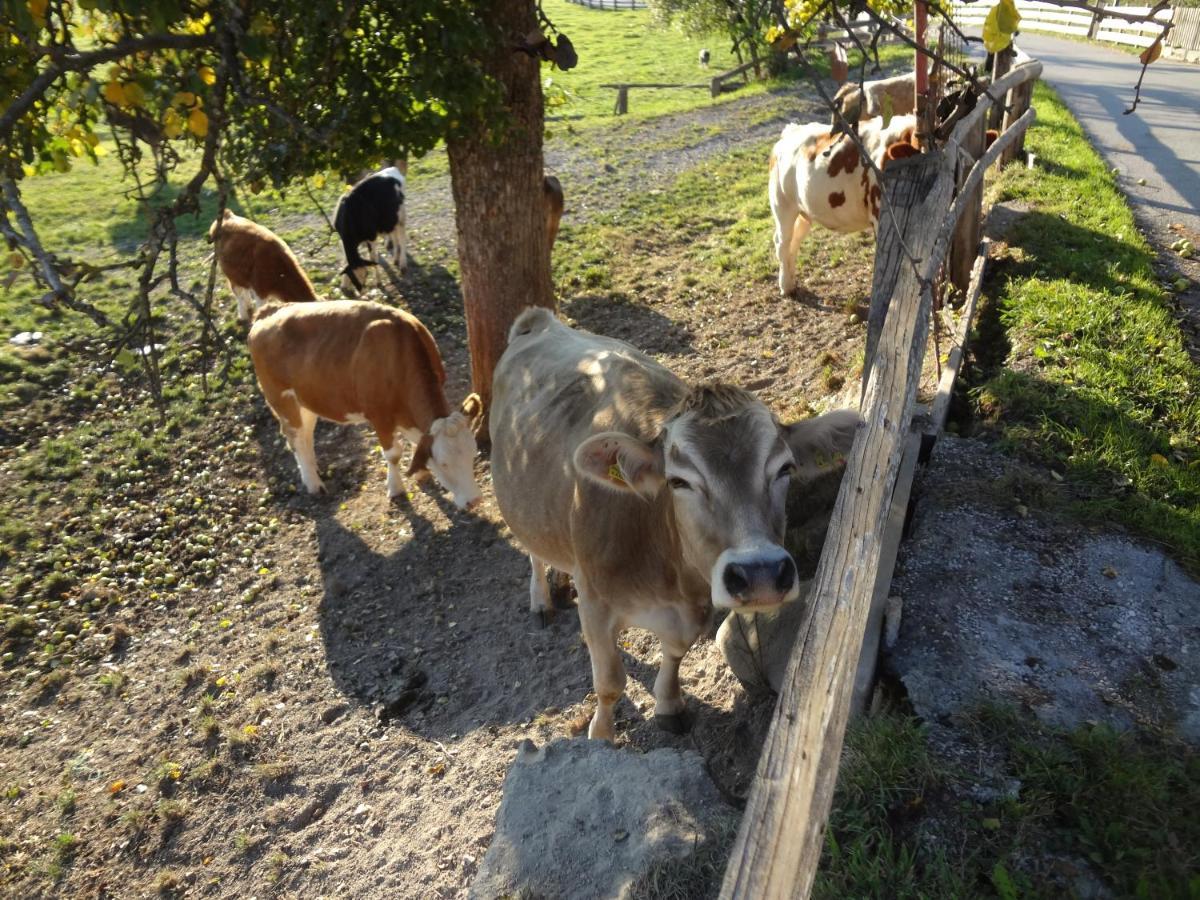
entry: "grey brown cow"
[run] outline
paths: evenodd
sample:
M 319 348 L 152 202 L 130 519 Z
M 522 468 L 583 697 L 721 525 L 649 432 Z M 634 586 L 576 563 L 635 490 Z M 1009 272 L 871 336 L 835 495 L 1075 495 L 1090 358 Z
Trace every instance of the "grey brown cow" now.
M 721 384 L 690 385 L 624 342 L 569 328 L 544 309 L 530 309 L 518 316 L 494 376 L 491 418 L 492 470 L 496 498 L 508 525 L 530 554 L 530 602 L 533 612 L 550 611 L 546 565 L 572 574 L 579 596 L 579 617 L 591 656 L 597 707 L 588 731 L 591 738 L 613 739 L 614 706 L 623 694 L 626 678 L 617 643 L 620 632 L 631 625 L 648 629 L 661 639 L 663 659 L 655 684 L 656 717 L 667 728 L 680 727 L 685 704 L 679 686 L 679 662 L 709 622 L 713 607 L 742 611 L 770 608 L 797 598 L 800 588 L 794 562 L 782 545 L 788 484 L 794 478 L 810 478 L 849 449 L 861 418 L 847 409 L 783 426 L 761 401 L 740 388 Z

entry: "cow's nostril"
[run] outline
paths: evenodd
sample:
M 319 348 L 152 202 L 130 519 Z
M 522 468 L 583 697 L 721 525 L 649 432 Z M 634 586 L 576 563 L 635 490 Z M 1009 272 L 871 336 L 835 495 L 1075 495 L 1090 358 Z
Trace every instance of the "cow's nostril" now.
M 776 570 L 775 585 L 776 589 L 782 593 L 788 592 L 794 584 L 795 580 L 796 572 L 794 564 L 790 557 L 784 557 L 779 563 Z
M 744 593 L 749 587 L 749 579 L 746 571 L 740 564 L 732 563 L 726 566 L 723 577 L 724 586 L 731 597 L 735 597 Z

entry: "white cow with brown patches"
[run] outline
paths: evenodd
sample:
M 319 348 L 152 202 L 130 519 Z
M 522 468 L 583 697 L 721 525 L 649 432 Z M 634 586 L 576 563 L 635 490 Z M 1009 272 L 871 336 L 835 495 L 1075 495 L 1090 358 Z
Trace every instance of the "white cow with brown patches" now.
M 591 656 L 597 705 L 588 736 L 612 739 L 614 706 L 623 694 L 626 677 L 617 642 L 623 628 L 644 627 L 659 637 L 664 657 L 654 685 L 656 716 L 665 727 L 679 728 L 684 707 L 679 681 L 680 660 L 708 624 L 713 608 L 745 611 L 772 608 L 797 598 L 800 587 L 794 562 L 783 546 L 786 494 L 792 478 L 810 478 L 848 450 L 861 420 L 856 412 L 843 410 L 785 426 L 752 394 L 727 384 L 690 385 L 624 342 L 568 328 L 545 309 L 529 309 L 516 319 L 494 377 L 491 417 L 492 473 L 497 501 L 508 525 L 529 552 L 532 569 L 529 598 L 534 612 L 550 611 L 546 566 L 572 574 L 578 592 L 580 622 Z
M 858 148 L 847 135 L 834 132 L 826 123 L 788 124 L 772 151 L 769 163 L 769 198 L 775 221 L 775 251 L 780 264 L 779 289 L 785 297 L 796 288 L 796 263 L 799 247 L 814 222 L 837 232 L 854 232 L 875 227 L 879 218 L 881 193 L 874 171 L 862 161 Z M 888 160 L 914 154 L 915 116 L 894 116 L 885 127 L 881 116 L 859 124 L 858 133 L 872 161 L 882 170 Z

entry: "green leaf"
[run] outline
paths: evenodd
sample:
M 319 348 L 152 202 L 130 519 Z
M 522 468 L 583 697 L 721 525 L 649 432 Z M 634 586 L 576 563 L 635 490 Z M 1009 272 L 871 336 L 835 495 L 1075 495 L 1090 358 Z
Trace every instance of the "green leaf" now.
M 992 53 L 998 52 L 1008 47 L 1011 43 L 1013 34 L 1017 31 L 1021 17 L 1015 5 L 1014 0 L 1001 0 L 989 13 L 985 21 L 983 32 L 984 43 L 987 50 Z
M 992 870 L 991 879 L 999 897 L 1003 900 L 1018 900 L 1019 895 L 1016 886 L 1011 877 L 1002 863 L 997 862 Z

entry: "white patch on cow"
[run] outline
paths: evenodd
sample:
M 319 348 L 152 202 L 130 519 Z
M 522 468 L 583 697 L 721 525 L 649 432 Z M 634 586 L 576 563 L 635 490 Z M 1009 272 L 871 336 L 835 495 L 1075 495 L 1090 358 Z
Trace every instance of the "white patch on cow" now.
M 430 427 L 429 432 L 433 439 L 428 466 L 437 480 L 451 495 L 452 501 L 461 509 L 469 509 L 478 503 L 482 496 L 474 476 L 474 458 L 477 452 L 477 445 L 469 422 L 461 412 L 454 412 L 449 416 L 434 420 Z
M 389 166 L 379 170 L 376 174 L 393 179 L 399 182 L 402 190 L 406 183 L 406 177 L 396 166 Z

